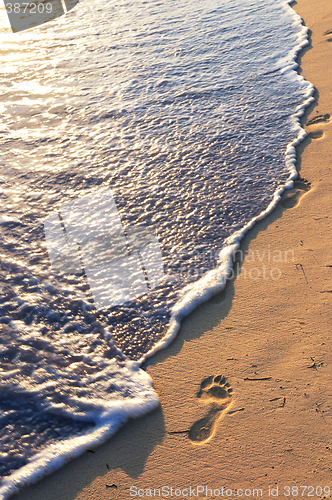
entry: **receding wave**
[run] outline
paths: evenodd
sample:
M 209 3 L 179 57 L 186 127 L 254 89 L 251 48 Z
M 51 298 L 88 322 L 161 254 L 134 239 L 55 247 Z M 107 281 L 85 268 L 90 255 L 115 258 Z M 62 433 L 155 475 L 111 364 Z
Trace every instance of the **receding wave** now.
M 307 30 L 290 6 L 282 0 L 196 1 L 194 6 L 180 0 L 171 10 L 167 2 L 131 0 L 120 3 L 83 0 L 69 13 L 32 30 L 10 33 L 4 24 L 0 29 L 2 70 L 0 82 L 1 146 L 0 180 L 2 205 L 0 211 L 1 245 L 1 384 L 0 393 L 2 494 L 7 497 L 21 486 L 35 480 L 113 434 L 130 417 L 140 416 L 159 404 L 149 376 L 139 367 L 146 357 L 167 346 L 179 329 L 181 318 L 224 286 L 232 264 L 231 256 L 246 231 L 276 205 L 282 191 L 291 186 L 295 176 L 295 145 L 306 135 L 298 122 L 304 108 L 312 99 L 313 86 L 296 73 L 296 55 L 307 42 Z

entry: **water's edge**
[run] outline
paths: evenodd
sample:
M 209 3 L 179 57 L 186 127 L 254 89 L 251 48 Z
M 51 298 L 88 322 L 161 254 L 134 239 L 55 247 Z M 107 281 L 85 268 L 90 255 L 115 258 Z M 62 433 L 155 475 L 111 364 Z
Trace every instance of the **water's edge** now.
M 289 176 L 286 183 L 274 193 L 273 199 L 265 210 L 246 224 L 243 228 L 227 238 L 224 245 L 219 254 L 219 263 L 218 267 L 210 271 L 198 281 L 188 286 L 182 291 L 180 299 L 173 308 L 169 329 L 166 336 L 149 351 L 136 362 L 127 360 L 124 365 L 131 373 L 135 372 L 137 383 L 149 388 L 142 392 L 142 397 L 133 399 L 126 406 L 115 403 L 103 414 L 93 433 L 65 440 L 46 449 L 36 455 L 29 463 L 4 480 L 0 490 L 0 499 L 5 500 L 23 488 L 38 481 L 47 475 L 62 467 L 71 460 L 83 454 L 87 449 L 101 444 L 111 437 L 131 418 L 138 418 L 150 412 L 159 405 L 158 397 L 154 390 L 151 377 L 140 368 L 143 362 L 158 351 L 167 347 L 173 340 L 179 331 L 182 319 L 187 316 L 196 308 L 224 289 L 233 266 L 233 256 L 247 232 L 258 222 L 272 212 L 281 198 L 282 192 L 293 187 L 293 182 L 299 174 L 296 168 L 297 157 L 295 148 L 302 142 L 307 135 L 301 125 L 300 120 L 306 109 L 314 100 L 314 86 L 309 84 L 305 101 L 292 117 L 298 133 L 297 137 L 288 145 L 286 153 L 286 164 L 289 170 Z M 283 74 L 296 74 L 299 81 L 305 80 L 297 71 L 298 66 L 296 59 L 303 48 L 309 44 L 308 37 L 308 28 L 304 26 L 300 17 L 291 7 L 292 0 L 283 2 L 292 16 L 295 23 L 302 26 L 297 45 L 293 51 L 292 64 L 279 69 Z
M 237 231 L 225 240 L 224 246 L 219 253 L 219 259 L 220 263 L 217 268 L 210 271 L 198 281 L 187 286 L 182 292 L 180 301 L 176 303 L 172 311 L 170 326 L 167 335 L 142 357 L 139 360 L 140 364 L 160 350 L 168 346 L 176 336 L 180 328 L 182 319 L 187 316 L 200 305 L 222 291 L 226 287 L 227 279 L 233 268 L 233 257 L 246 233 L 259 221 L 263 219 L 274 210 L 281 198 L 284 191 L 293 188 L 294 180 L 299 176 L 296 167 L 297 160 L 296 147 L 306 138 L 307 134 L 301 124 L 300 119 L 304 114 L 306 109 L 315 99 L 313 96 L 315 89 L 313 85 L 309 83 L 306 99 L 301 107 L 297 109 L 296 113 L 293 115 L 299 132 L 297 137 L 287 146 L 285 162 L 289 169 L 290 173 L 286 183 L 274 193 L 274 197 L 266 209 L 262 211 L 259 215 L 250 220 L 241 230 Z M 279 70 L 283 73 L 295 73 L 300 81 L 306 80 L 296 71 L 299 66 L 296 62 L 297 57 L 305 46 L 309 45 L 308 35 L 309 29 L 303 25 L 302 18 L 289 6 L 294 0 L 287 0 L 285 3 L 293 15 L 294 19 L 297 23 L 302 25 L 302 29 L 299 35 L 299 44 L 294 50 L 292 64 Z

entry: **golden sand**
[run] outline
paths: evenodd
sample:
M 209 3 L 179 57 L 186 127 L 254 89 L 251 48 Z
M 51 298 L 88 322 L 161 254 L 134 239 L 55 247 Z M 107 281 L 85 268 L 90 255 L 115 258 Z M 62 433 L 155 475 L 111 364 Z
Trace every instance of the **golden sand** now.
M 15 496 L 15 500 L 100 500 L 132 498 L 129 488 L 156 489 L 166 486 L 180 489 L 201 486 L 225 492 L 227 488 L 263 488 L 263 498 L 267 499 L 269 487 L 278 488 L 279 497 L 286 498 L 288 487 L 313 486 L 332 486 L 332 336 L 331 317 L 332 295 L 332 211 L 331 207 L 332 189 L 332 82 L 332 5 L 330 0 L 297 0 L 293 5 L 311 31 L 311 45 L 302 52 L 300 60 L 302 75 L 316 86 L 316 101 L 309 109 L 304 119 L 309 136 L 298 148 L 298 168 L 301 178 L 285 196 L 274 212 L 255 226 L 246 237 L 240 249 L 246 254 L 239 277 L 229 282 L 225 291 L 199 308 L 185 320 L 178 336 L 171 346 L 153 357 L 147 367 L 160 399 L 161 407 L 149 415 L 128 424 L 103 446 L 73 461 L 57 472 Z M 313 489 L 300 489 L 306 499 Z M 209 489 L 200 498 L 211 498 Z M 261 276 L 257 280 L 257 269 L 261 269 Z

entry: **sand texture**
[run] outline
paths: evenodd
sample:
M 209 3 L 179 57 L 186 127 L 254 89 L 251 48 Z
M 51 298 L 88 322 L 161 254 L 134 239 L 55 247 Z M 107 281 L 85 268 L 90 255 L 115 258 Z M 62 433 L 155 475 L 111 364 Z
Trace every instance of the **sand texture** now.
M 268 498 L 268 488 L 279 486 L 279 497 L 283 498 L 286 486 L 332 486 L 332 338 L 331 317 L 332 295 L 332 171 L 332 4 L 330 0 L 298 0 L 293 5 L 311 31 L 311 44 L 300 55 L 301 74 L 316 87 L 315 101 L 302 120 L 309 135 L 298 149 L 298 168 L 300 175 L 293 189 L 287 192 L 274 212 L 254 227 L 246 237 L 241 247 L 242 252 L 234 268 L 242 270 L 237 278 L 229 281 L 225 291 L 199 308 L 185 320 L 177 338 L 170 347 L 151 358 L 145 367 L 152 378 L 162 406 L 145 417 L 129 423 L 104 445 L 68 464 L 62 469 L 11 498 L 18 500 L 103 500 L 131 498 L 129 487 L 150 489 L 166 486 L 176 488 L 204 486 L 212 489 L 263 488 L 263 498 Z M 200 498 L 210 498 L 209 491 L 201 494 Z

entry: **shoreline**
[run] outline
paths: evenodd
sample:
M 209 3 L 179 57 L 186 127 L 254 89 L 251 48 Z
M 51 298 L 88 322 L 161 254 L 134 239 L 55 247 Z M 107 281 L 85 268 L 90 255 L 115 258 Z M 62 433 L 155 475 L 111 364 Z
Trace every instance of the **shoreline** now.
M 332 19 L 327 0 L 319 0 L 314 12 L 309 0 L 301 0 L 290 5 L 304 18 L 306 26 L 313 28 L 312 44 L 304 48 L 298 57 L 302 75 L 319 89 L 316 93 L 318 98 L 306 111 L 304 116 L 310 118 L 307 130 L 311 135 L 297 147 L 297 166 L 300 176 L 293 189 L 284 193 L 282 200 L 272 213 L 254 226 L 241 242 L 241 251 L 252 251 L 253 259 L 242 262 L 242 271 L 237 279 L 229 282 L 223 292 L 202 305 L 182 321 L 180 332 L 171 345 L 147 360 L 144 366 L 152 378 L 162 406 L 141 419 L 129 422 L 110 440 L 92 453 L 86 453 L 50 476 L 9 498 L 19 500 L 38 499 L 81 500 L 90 499 L 128 498 L 130 486 L 157 488 L 163 484 L 177 487 L 200 484 L 216 487 L 267 487 L 276 484 L 321 484 L 332 476 L 328 461 L 331 455 L 328 428 L 332 415 L 328 397 L 330 389 L 328 383 L 332 378 L 328 327 L 330 320 L 332 259 L 329 197 L 331 190 L 330 178 L 332 128 L 328 113 L 332 114 L 330 80 L 326 68 L 331 67 L 331 45 L 325 33 L 332 29 Z M 193 423 L 207 414 L 211 404 L 208 400 L 196 398 L 202 379 L 223 374 L 234 390 L 229 405 L 221 411 L 211 439 L 201 444 L 190 442 L 185 433 Z M 278 279 L 262 277 L 255 279 L 252 269 L 263 269 L 268 263 L 268 249 L 282 253 L 293 251 L 293 256 L 277 261 L 282 276 Z

